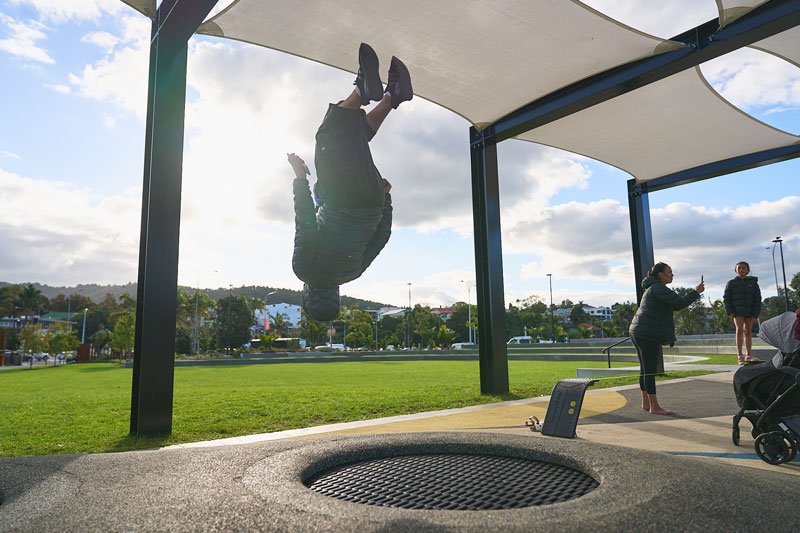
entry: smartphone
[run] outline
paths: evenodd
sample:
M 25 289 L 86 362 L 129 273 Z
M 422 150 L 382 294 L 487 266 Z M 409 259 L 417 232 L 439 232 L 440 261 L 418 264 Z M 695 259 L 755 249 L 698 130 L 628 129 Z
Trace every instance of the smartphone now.
M 705 283 L 704 282 L 704 277 L 705 276 L 701 275 L 701 284 Z

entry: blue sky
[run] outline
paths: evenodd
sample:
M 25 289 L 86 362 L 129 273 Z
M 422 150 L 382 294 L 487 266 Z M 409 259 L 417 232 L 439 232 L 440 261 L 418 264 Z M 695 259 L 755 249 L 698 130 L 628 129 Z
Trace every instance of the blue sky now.
M 125 283 L 136 280 L 141 196 L 149 20 L 116 0 L 1 0 L 0 9 L 0 96 L 5 104 L 0 119 L 0 281 L 73 286 L 80 283 Z M 291 172 L 284 153 L 296 152 L 312 161 L 313 136 L 327 104 L 347 95 L 353 75 L 280 53 L 230 41 L 200 37 L 190 44 L 179 283 L 207 287 L 254 285 L 301 288 L 290 267 L 292 241 Z M 499 146 L 506 302 L 535 295 L 549 301 L 548 272 L 553 274 L 553 300 L 571 299 L 601 306 L 634 299 L 626 191 L 627 174 L 610 166 L 532 143 L 509 141 Z M 420 98 L 393 111 L 372 146 L 379 169 L 394 184 L 395 230 L 387 247 L 363 278 L 344 286 L 343 293 L 404 306 L 410 283 L 413 301 L 437 306 L 465 299 L 474 274 L 467 122 Z M 787 275 L 800 271 L 800 199 L 797 188 L 798 160 L 650 194 L 656 259 L 670 262 L 676 273 L 675 286 L 693 286 L 703 273 L 710 298 L 718 298 L 738 259 L 749 260 L 765 294 L 775 293 L 771 240 L 782 235 Z M 759 52 L 743 52 L 702 67 L 705 74 L 724 97 L 761 120 L 795 134 L 800 133 L 800 74 L 797 67 Z M 640 30 L 666 38 L 716 16 L 714 0 L 595 0 L 585 3 Z

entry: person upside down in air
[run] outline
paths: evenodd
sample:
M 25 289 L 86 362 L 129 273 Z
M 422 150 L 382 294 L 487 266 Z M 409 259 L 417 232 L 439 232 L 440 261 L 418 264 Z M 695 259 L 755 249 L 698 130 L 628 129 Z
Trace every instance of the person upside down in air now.
M 286 154 L 296 176 L 293 182 L 295 217 L 295 237 L 292 264 L 295 274 L 303 283 L 303 309 L 317 321 L 330 321 L 338 315 L 340 303 L 339 286 L 360 277 L 388 242 L 391 233 L 392 217 L 391 184 L 381 176 L 372 159 L 369 143 L 391 110 L 413 97 L 410 75 L 405 65 L 397 57 L 392 57 L 385 92 L 378 73 L 379 65 L 377 54 L 369 45 L 362 43 L 359 49 L 359 68 L 354 90 L 344 100 L 330 105 L 316 135 L 315 166 L 317 176 L 313 198 L 307 177 L 310 173 L 303 159 L 293 153 Z M 372 101 L 379 102 L 368 114 L 361 108 Z

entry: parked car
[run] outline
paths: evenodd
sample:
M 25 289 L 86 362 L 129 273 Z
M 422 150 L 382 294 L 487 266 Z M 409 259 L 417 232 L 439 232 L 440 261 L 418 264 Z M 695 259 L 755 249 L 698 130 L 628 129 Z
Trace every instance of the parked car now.
M 328 344 L 316 346 L 314 349 L 316 351 L 322 352 L 341 351 L 345 349 L 343 344 L 332 343 L 334 344 Z
M 451 345 L 452 348 L 457 350 L 462 349 L 471 349 L 476 348 L 476 344 L 475 343 L 467 342 L 458 342 L 460 343 L 455 343 Z
M 523 344 L 527 345 L 533 343 L 531 336 L 515 336 L 507 341 L 507 345 L 519 345 Z
M 33 354 L 33 356 L 35 361 L 42 361 L 46 362 L 49 358 L 49 354 L 42 352 L 37 352 Z

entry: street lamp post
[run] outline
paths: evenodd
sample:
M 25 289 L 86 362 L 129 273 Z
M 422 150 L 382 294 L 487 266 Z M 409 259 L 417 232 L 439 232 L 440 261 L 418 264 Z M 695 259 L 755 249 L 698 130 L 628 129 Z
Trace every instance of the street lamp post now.
M 264 311 L 265 315 L 265 319 L 269 321 L 270 317 L 268 309 L 268 297 L 277 293 L 279 291 L 275 290 L 277 291 L 272 291 L 266 294 L 264 304 L 265 302 L 265 307 Z
M 379 350 L 378 349 L 378 326 L 379 314 L 379 310 L 368 310 L 367 312 L 372 314 L 375 329 L 374 333 L 375 347 L 375 351 Z
M 81 344 L 85 344 L 86 321 L 86 314 L 89 308 L 85 308 L 83 314 L 83 324 L 82 329 Z
M 777 271 L 776 267 L 774 251 L 775 251 L 775 244 L 773 244 L 772 249 L 772 256 L 773 268 L 775 280 L 777 295 L 779 297 L 781 296 L 780 292 L 780 288 L 778 280 Z M 768 250 L 771 248 L 767 247 L 766 249 Z
M 786 279 L 784 258 L 783 254 L 782 245 L 782 240 L 780 236 L 778 236 L 771 242 L 779 244 L 781 258 L 782 270 L 784 289 L 783 289 L 786 307 L 786 311 L 788 311 L 790 306 L 787 286 Z M 774 252 L 773 255 L 774 258 Z
M 411 347 L 411 313 L 412 309 L 411 304 L 411 287 L 412 283 L 408 281 L 408 307 L 409 311 L 407 317 L 407 340 L 406 345 L 409 350 Z
M 550 300 L 550 304 L 551 340 L 555 343 L 554 326 L 553 306 L 552 285 L 552 275 L 553 274 L 549 273 L 545 275 L 549 278 Z
M 467 302 L 468 308 L 468 339 L 470 343 L 473 343 L 473 334 L 471 318 L 471 288 L 476 286 L 474 284 L 470 284 L 462 279 L 461 282 L 467 284 L 468 296 Z

